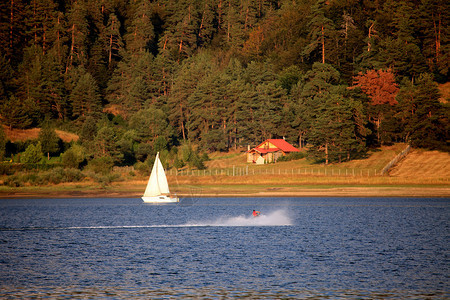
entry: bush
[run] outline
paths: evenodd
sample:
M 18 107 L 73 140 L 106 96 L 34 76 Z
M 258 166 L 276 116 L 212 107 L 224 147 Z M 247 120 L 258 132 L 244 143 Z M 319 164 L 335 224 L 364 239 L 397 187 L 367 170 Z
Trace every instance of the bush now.
M 145 162 L 138 162 L 134 165 L 134 169 L 138 171 L 140 173 L 144 175 L 149 175 L 151 171 L 151 167 Z
M 80 170 L 76 169 L 66 169 L 58 167 L 51 170 L 41 173 L 28 173 L 20 175 L 15 175 L 7 177 L 4 181 L 4 185 L 14 187 L 18 187 L 23 186 L 26 184 L 32 185 L 36 185 L 57 184 L 65 182 L 78 182 L 82 180 L 85 176 Z
M 97 182 L 103 187 L 109 186 L 112 182 L 117 181 L 121 178 L 119 174 L 106 174 L 102 175 L 98 174 L 92 174 L 92 179 Z
M 280 157 L 277 161 L 280 162 L 285 161 L 289 161 L 302 159 L 306 157 L 306 153 L 304 152 L 293 152 L 285 156 Z
M 12 175 L 14 176 L 10 176 L 5 179 L 3 184 L 7 186 L 14 187 L 20 187 L 24 185 L 24 182 L 23 182 L 21 177 L 17 175 Z
M 0 175 L 11 175 L 15 173 L 14 169 L 14 165 L 10 163 L 0 163 Z
M 39 141 L 36 145 L 30 144 L 23 153 L 21 157 L 21 162 L 27 164 L 36 164 L 42 161 L 43 158 L 42 151 L 41 143 Z
M 174 161 L 174 166 L 176 169 L 180 169 L 184 167 L 185 165 L 184 161 L 182 159 L 178 159 L 178 157 L 176 157 Z
M 96 173 L 100 173 L 105 174 L 112 171 L 113 166 L 114 166 L 113 158 L 108 156 L 105 156 L 101 157 L 95 158 L 88 162 L 87 169 Z
M 81 163 L 84 161 L 86 156 L 84 147 L 83 147 L 79 145 L 74 145 L 64 153 L 61 155 L 63 165 L 70 168 L 79 168 Z

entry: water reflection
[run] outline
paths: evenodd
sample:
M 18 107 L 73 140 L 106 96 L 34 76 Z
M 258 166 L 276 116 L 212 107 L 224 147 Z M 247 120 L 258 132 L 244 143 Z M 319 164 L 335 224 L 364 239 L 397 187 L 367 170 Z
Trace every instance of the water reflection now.
M 77 299 L 110 298 L 115 299 L 196 298 L 267 298 L 272 299 L 291 298 L 324 299 L 449 299 L 449 273 L 448 254 L 450 219 L 450 201 L 441 199 L 391 199 L 363 198 L 357 199 L 313 198 L 271 199 L 265 198 L 217 199 L 198 199 L 195 204 L 183 206 L 174 205 L 166 206 L 143 205 L 141 199 L 49 199 L 10 201 L 0 201 L 0 298 L 20 299 L 27 298 L 62 298 Z M 261 211 L 263 215 L 258 218 L 251 217 L 252 208 Z
M 284 299 L 448 299 L 449 294 L 442 292 L 427 293 L 403 291 L 385 291 L 381 292 L 377 291 L 341 290 L 285 290 L 276 288 L 256 290 L 241 290 L 217 288 L 189 288 L 149 289 L 145 288 L 139 289 L 123 289 L 116 287 L 109 287 L 103 288 L 91 287 L 81 288 L 77 286 L 57 287 L 42 287 L 31 289 L 17 289 L 5 287 L 0 288 L 0 297 L 10 299 L 41 298 L 64 299 L 97 299 L 101 298 L 112 299 L 166 299 L 170 298 L 189 299 Z

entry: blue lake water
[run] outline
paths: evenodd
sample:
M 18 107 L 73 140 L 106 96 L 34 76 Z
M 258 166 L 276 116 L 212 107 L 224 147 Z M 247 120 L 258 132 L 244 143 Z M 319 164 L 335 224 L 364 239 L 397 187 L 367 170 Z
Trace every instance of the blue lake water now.
M 396 299 L 449 299 L 450 199 L 372 198 L 203 198 L 180 205 L 144 205 L 140 199 L 26 199 L 0 200 L 0 298 L 18 299 L 27 298 L 99 299 L 233 298 Z M 250 217 L 254 208 L 263 214 L 257 218 Z

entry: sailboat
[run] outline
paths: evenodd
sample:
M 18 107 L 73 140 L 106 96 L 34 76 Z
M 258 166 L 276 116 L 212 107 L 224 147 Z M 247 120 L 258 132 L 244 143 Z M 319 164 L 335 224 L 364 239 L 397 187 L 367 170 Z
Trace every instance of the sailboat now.
M 156 203 L 154 204 L 163 203 L 178 203 L 179 199 L 176 195 L 172 196 L 170 193 L 168 184 L 164 169 L 161 162 L 159 158 L 159 151 L 157 154 L 148 183 L 146 189 L 142 198 L 145 203 Z

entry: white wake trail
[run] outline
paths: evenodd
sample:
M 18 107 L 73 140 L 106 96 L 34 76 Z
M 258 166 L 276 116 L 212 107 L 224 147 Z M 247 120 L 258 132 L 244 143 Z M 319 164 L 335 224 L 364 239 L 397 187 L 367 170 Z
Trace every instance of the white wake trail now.
M 230 216 L 223 216 L 215 220 L 204 221 L 196 222 L 190 222 L 185 225 L 190 226 L 288 226 L 292 225 L 292 221 L 288 214 L 285 210 L 278 210 L 266 214 L 262 214 L 258 217 L 254 217 L 250 215 Z

